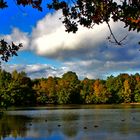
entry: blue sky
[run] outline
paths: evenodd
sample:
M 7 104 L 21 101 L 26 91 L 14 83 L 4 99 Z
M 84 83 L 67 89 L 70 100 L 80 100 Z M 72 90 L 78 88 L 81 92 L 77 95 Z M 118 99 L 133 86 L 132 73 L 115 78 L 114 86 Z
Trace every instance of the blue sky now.
M 0 11 L 1 22 L 0 23 L 0 38 L 3 38 L 9 42 L 13 41 L 16 43 L 22 42 L 24 46 L 18 53 L 19 57 L 12 57 L 8 63 L 2 63 L 2 68 L 3 68 L 9 71 L 16 69 L 19 71 L 24 70 L 31 78 L 54 76 L 60 76 L 64 73 L 68 71 L 75 71 L 80 78 L 88 77 L 89 78 L 104 78 L 112 74 L 114 75 L 127 72 L 130 73 L 134 73 L 139 72 L 140 68 L 140 45 L 137 44 L 140 39 L 140 34 L 135 32 L 129 32 L 123 28 L 123 23 L 116 23 L 110 22 L 113 31 L 117 38 L 121 40 L 125 35 L 129 35 L 125 41 L 125 45 L 119 47 L 109 43 L 106 39 L 109 34 L 109 32 L 106 24 L 98 26 L 94 26 L 93 29 L 87 29 L 79 26 L 79 30 L 76 34 L 70 33 L 66 33 L 64 27 L 59 19 L 62 16 L 60 11 L 55 12 L 49 11 L 46 7 L 45 0 L 42 4 L 43 8 L 43 12 L 39 12 L 35 9 L 31 8 L 30 6 L 26 7 L 18 6 L 12 1 L 8 1 L 9 8 Z

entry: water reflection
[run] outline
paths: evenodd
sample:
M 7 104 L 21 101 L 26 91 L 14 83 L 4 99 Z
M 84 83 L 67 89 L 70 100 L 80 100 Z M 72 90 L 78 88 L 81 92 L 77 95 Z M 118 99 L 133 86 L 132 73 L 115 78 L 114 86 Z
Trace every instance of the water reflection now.
M 122 108 L 114 106 L 111 109 L 111 106 L 104 107 L 102 106 L 89 106 L 89 108 L 81 106 L 77 109 L 72 106 L 72 110 L 69 106 L 69 108 L 62 109 L 62 107 L 59 109 L 58 107 L 54 109 L 52 107 L 51 109 L 43 108 L 41 109 L 39 108 L 31 110 L 26 110 L 24 107 L 24 110 L 7 111 L 6 114 L 2 115 L 0 119 L 0 140 L 4 139 L 5 140 L 14 140 L 12 139 L 21 140 L 36 140 L 34 139 L 49 140 L 91 140 L 95 139 L 100 140 L 139 140 L 140 134 L 140 110 L 139 106 L 128 107 Z
M 31 121 L 31 118 L 29 118 L 25 116 L 14 116 L 3 114 L 5 115 L 1 116 L 0 123 L 0 137 L 3 138 L 10 136 L 15 137 L 25 137 L 26 135 L 27 129 L 26 124 Z
M 80 117 L 79 114 L 75 113 L 73 109 L 73 112 L 69 113 L 66 114 L 62 116 L 63 124 L 64 126 L 62 130 L 63 134 L 67 136 L 67 137 L 71 137 L 72 138 L 76 136 L 78 132 L 79 128 L 79 121 L 78 121 Z

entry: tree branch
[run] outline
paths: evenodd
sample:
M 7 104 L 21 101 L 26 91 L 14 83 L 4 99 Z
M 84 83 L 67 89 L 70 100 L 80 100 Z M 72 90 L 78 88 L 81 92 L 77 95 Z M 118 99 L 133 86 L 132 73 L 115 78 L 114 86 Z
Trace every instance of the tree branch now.
M 109 23 L 107 22 L 106 21 L 107 24 L 112 37 L 113 37 L 114 40 L 117 45 L 122 45 L 120 41 L 119 43 L 118 41 L 113 33 Z M 122 40 L 121 39 L 121 41 L 122 41 Z

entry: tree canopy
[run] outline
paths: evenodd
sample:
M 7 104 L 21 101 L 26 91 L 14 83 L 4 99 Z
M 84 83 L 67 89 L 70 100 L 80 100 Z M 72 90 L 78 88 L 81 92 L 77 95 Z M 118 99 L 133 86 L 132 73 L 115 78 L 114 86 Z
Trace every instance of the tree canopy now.
M 66 28 L 66 31 L 69 32 L 73 32 L 75 33 L 78 29 L 78 24 L 82 25 L 88 28 L 92 28 L 95 24 L 101 24 L 104 22 L 108 23 L 112 18 L 114 22 L 120 21 L 119 20 L 125 23 L 125 27 L 129 27 L 129 31 L 132 30 L 137 30 L 138 33 L 140 30 L 140 1 L 138 0 L 123 0 L 117 3 L 116 1 L 112 0 L 73 0 L 72 2 L 73 4 L 71 5 L 64 1 L 60 2 L 59 0 L 53 0 L 52 4 L 48 4 L 48 8 L 57 10 L 62 9 L 62 12 L 64 17 L 63 22 Z
M 106 80 L 96 79 L 90 79 L 86 78 L 82 80 L 79 80 L 77 74 L 74 72 L 70 71 L 66 73 L 65 72 L 61 78 L 55 77 L 51 77 L 35 79 L 31 79 L 27 76 L 25 72 L 20 72 L 14 71 L 11 73 L 7 72 L 4 70 L 0 70 L 0 109 L 9 107 L 10 106 L 28 106 L 35 105 L 58 104 L 93 104 L 126 103 L 140 103 L 140 76 L 139 74 L 131 75 L 125 74 L 121 74 L 115 77 L 113 76 L 109 76 Z
M 47 6 L 45 7 L 47 8 L 55 10 L 55 11 L 60 10 L 62 11 L 62 19 L 61 17 L 62 22 L 66 28 L 66 32 L 71 32 L 76 33 L 78 30 L 78 26 L 81 25 L 88 28 L 92 28 L 95 24 L 99 25 L 103 23 L 107 24 L 110 31 L 110 35 L 108 38 L 109 41 L 114 43 L 118 45 L 122 45 L 123 40 L 127 37 L 122 38 L 121 40 L 117 40 L 111 29 L 109 22 L 111 19 L 115 22 L 121 21 L 125 24 L 124 28 L 126 28 L 127 27 L 129 31 L 135 31 L 140 32 L 140 0 L 53 0 L 49 3 L 46 1 Z M 16 46 L 13 42 L 11 46 L 7 44 L 7 42 L 1 39 L 0 44 L 0 55 L 2 60 L 6 61 L 8 60 L 10 56 L 16 55 L 16 53 L 21 46 L 21 44 L 17 45 Z M 17 5 L 20 5 L 25 6 L 29 5 L 38 10 L 38 11 L 42 11 L 43 10 L 41 4 L 42 4 L 42 0 L 15 0 Z M 0 9 L 3 9 L 8 7 L 7 0 L 0 0 Z

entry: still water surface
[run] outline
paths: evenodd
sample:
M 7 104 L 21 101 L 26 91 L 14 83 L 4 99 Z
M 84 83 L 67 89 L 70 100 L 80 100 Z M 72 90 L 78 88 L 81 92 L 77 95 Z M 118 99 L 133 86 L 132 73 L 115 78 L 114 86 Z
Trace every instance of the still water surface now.
M 78 106 L 73 105 L 71 106 L 50 106 L 46 107 L 26 108 L 18 108 L 7 111 L 0 119 L 0 140 L 58 140 L 140 140 L 140 105 L 84 105 Z

